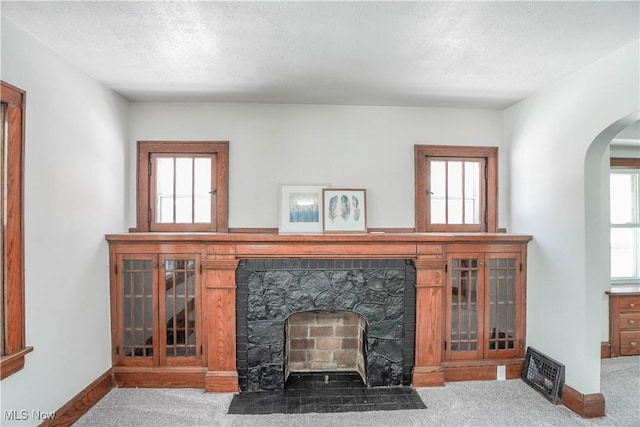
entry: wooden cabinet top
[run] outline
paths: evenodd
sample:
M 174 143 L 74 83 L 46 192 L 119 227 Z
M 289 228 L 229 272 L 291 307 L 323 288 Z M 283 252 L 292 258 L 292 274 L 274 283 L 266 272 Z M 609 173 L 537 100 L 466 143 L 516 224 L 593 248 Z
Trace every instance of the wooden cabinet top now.
M 349 234 L 299 234 L 251 233 L 158 233 L 137 232 L 133 233 L 110 234 L 106 235 L 106 239 L 110 244 L 125 243 L 186 243 L 209 244 L 358 244 L 416 244 L 473 243 L 510 243 L 522 244 L 533 240 L 531 235 L 499 233 L 371 233 Z

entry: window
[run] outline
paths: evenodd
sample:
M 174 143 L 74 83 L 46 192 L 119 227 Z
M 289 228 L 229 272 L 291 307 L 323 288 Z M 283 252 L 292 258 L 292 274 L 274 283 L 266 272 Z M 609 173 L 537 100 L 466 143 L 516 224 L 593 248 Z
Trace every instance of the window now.
M 228 231 L 227 217 L 228 161 L 228 142 L 164 142 L 138 141 L 138 231 L 213 231 L 224 232 Z
M 611 159 L 610 186 L 611 256 L 611 276 L 613 280 L 624 282 L 629 281 L 637 282 L 640 278 L 640 159 L 616 159 Z
M 0 218 L 2 225 L 0 240 L 0 249 L 2 256 L 0 271 L 2 286 L 2 304 L 0 304 L 0 344 L 1 348 L 0 379 L 3 379 L 23 368 L 25 355 L 34 349 L 25 346 L 24 286 L 23 197 L 23 165 L 24 141 L 23 137 L 24 121 L 24 92 L 2 81 L 1 86 L 0 160 L 0 191 L 2 195 L 2 203 L 0 209 Z
M 421 232 L 429 231 L 484 232 L 497 232 L 497 147 L 472 147 L 415 145 L 416 196 L 416 231 Z

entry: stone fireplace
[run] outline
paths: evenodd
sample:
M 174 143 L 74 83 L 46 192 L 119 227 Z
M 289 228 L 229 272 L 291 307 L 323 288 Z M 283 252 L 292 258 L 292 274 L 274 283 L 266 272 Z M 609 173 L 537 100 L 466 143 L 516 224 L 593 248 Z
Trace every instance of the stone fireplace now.
M 236 274 L 236 323 L 237 327 L 236 360 L 240 390 L 245 391 L 272 390 L 283 389 L 286 377 L 291 372 L 358 370 L 369 387 L 410 385 L 415 351 L 415 269 L 410 261 L 399 259 L 248 259 L 240 261 Z

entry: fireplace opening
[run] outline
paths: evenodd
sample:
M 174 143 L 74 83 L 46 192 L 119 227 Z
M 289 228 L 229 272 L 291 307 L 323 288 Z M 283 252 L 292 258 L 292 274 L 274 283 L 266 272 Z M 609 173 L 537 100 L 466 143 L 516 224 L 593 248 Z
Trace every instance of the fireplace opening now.
M 360 375 L 363 383 L 367 384 L 366 368 L 367 322 L 363 316 L 355 312 L 338 310 L 314 310 L 303 312 L 294 313 L 287 318 L 284 326 L 285 330 L 284 367 L 285 382 L 291 373 L 328 373 L 324 377 L 328 382 L 330 372 L 354 372 Z

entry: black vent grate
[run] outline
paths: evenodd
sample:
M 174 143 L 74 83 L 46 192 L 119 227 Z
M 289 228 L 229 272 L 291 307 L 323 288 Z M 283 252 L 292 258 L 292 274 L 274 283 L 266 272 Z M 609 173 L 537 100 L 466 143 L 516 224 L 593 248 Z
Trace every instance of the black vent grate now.
M 557 404 L 561 403 L 562 392 L 562 388 L 564 384 L 565 369 L 564 365 L 550 358 L 531 347 L 528 346 L 522 371 L 522 380 L 540 393 L 552 403 Z

